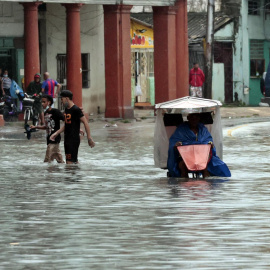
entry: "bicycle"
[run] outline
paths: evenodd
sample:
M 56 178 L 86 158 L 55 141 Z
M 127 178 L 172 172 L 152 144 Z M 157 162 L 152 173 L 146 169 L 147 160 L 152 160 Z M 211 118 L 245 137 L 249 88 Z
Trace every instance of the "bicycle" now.
M 39 113 L 37 112 L 36 111 L 33 105 L 35 101 L 36 100 L 40 99 L 39 95 L 35 94 L 32 96 L 25 94 L 26 97 L 23 100 L 24 118 L 25 125 L 27 125 L 29 120 L 32 119 L 33 125 L 36 126 L 38 125 L 39 119 Z

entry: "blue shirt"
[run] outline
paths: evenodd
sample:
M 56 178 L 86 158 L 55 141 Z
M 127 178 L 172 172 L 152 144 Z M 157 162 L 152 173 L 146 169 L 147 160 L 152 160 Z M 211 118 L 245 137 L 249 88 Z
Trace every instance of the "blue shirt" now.
M 44 89 L 44 93 L 49 95 L 53 97 L 54 97 L 54 89 L 56 85 L 57 87 L 58 83 L 58 82 L 52 79 L 49 79 L 45 80 L 42 84 L 42 89 Z

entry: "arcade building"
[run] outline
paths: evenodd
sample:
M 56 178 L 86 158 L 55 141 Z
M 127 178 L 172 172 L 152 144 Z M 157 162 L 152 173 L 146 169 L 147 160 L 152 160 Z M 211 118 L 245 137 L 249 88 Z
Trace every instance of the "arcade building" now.
M 0 28 L 0 67 L 8 69 L 14 79 L 19 83 L 24 76 L 26 87 L 33 79 L 35 73 L 49 72 L 51 77 L 63 85 L 63 89 L 67 89 L 73 91 L 75 104 L 83 107 L 86 113 L 97 113 L 97 108 L 104 113 L 106 118 L 134 118 L 134 96 L 132 96 L 132 55 L 140 51 L 132 50 L 131 27 L 131 10 L 134 5 L 149 5 L 149 1 L 137 0 L 85 0 L 81 2 L 66 0 L 23 1 L 1 0 L 0 5 L 1 20 Z M 152 51 L 154 66 L 154 102 L 159 103 L 174 99 L 183 97 L 188 95 L 188 44 L 187 21 L 187 0 L 155 0 L 151 1 L 153 11 L 153 38 L 155 45 Z

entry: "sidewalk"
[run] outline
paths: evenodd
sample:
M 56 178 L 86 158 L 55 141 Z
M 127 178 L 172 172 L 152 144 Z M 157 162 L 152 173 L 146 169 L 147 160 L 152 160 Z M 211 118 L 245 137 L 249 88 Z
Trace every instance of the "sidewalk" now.
M 262 119 L 260 120 L 267 121 L 268 121 L 267 117 L 270 117 L 270 107 L 221 107 L 221 117 L 224 119 L 234 119 L 253 118 L 253 120 L 256 120 L 261 121 L 258 119 L 262 118 L 266 118 L 267 119 Z M 149 110 L 141 109 L 135 109 L 134 112 L 134 121 L 139 121 L 149 119 L 147 120 L 154 121 L 155 118 L 153 109 Z M 99 122 L 101 123 L 106 122 L 104 123 L 109 122 L 109 123 L 117 121 L 118 122 L 125 121 L 125 120 L 121 119 L 117 119 L 107 118 L 104 117 L 104 114 L 96 115 L 97 114 L 93 115 L 89 115 L 89 122 Z M 12 125 L 16 125 L 17 122 L 6 122 L 5 124 Z M 1 114 L 0 119 L 0 127 L 5 126 L 3 122 L 1 126 Z M 130 119 L 126 121 L 128 122 L 134 122 Z M 21 123 L 23 123 L 23 121 L 18 121 Z
M 221 107 L 221 117 L 224 118 L 230 118 L 228 117 L 234 118 L 253 117 L 270 117 L 270 107 Z
M 234 118 L 253 117 L 270 117 L 270 107 L 221 107 L 221 117 L 224 118 Z M 134 117 L 137 118 L 145 118 L 154 117 L 154 112 L 153 110 L 149 110 L 135 109 L 134 112 Z

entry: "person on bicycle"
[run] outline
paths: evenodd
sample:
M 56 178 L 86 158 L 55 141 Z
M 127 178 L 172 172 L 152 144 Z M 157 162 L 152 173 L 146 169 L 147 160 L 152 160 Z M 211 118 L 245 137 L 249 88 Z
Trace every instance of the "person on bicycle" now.
M 34 99 L 33 110 L 37 113 L 39 113 L 40 123 L 42 125 L 44 125 L 44 115 L 42 107 L 41 98 L 42 94 L 42 90 L 41 75 L 38 73 L 37 72 L 34 76 L 34 81 L 31 81 L 28 86 L 27 89 L 26 93 L 32 96 L 36 96 Z

